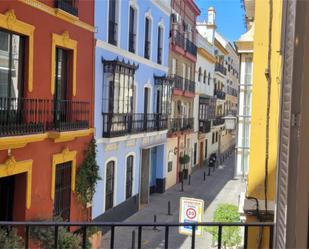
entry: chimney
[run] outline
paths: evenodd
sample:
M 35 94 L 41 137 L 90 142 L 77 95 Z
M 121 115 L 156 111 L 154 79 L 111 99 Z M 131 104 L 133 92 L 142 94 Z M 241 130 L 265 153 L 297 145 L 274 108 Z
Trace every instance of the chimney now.
M 215 16 L 216 13 L 214 8 L 213 7 L 209 7 L 208 12 L 208 19 L 202 22 L 197 24 L 197 29 L 201 35 L 205 38 L 212 44 L 214 44 L 215 34 L 216 27 Z
M 215 21 L 215 17 L 216 13 L 214 8 L 213 7 L 209 7 L 208 10 L 208 23 L 206 24 L 211 25 L 216 25 Z

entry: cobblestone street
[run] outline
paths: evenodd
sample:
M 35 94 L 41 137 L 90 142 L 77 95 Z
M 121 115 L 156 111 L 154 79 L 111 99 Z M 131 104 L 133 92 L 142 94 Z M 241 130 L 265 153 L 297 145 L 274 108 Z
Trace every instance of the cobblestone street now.
M 217 205 L 221 203 L 238 204 L 238 196 L 240 192 L 244 191 L 245 187 L 245 183 L 238 179 L 234 179 L 234 166 L 235 160 L 234 156 L 230 156 L 217 168 L 215 172 L 211 172 L 211 176 L 206 176 L 206 182 L 203 178 L 205 169 L 197 169 L 193 174 L 191 178 L 191 182 L 190 186 L 186 180 L 184 184 L 184 190 L 182 193 L 180 184 L 175 185 L 163 194 L 153 194 L 150 199 L 150 203 L 124 222 L 153 222 L 155 214 L 157 217 L 157 222 L 178 222 L 179 212 L 179 201 L 180 197 L 187 197 L 203 199 L 205 202 L 205 210 L 204 221 L 212 221 L 212 217 Z M 143 228 L 142 239 L 142 248 L 164 248 L 164 228 L 157 227 L 157 229 L 149 228 Z M 137 228 L 115 228 L 115 248 L 119 249 L 132 248 L 132 231 L 135 230 L 136 237 L 135 242 L 135 248 L 137 248 Z M 191 237 L 179 234 L 177 228 L 170 228 L 169 239 L 169 248 L 190 248 Z M 202 237 L 197 237 L 196 242 L 196 248 L 211 248 L 211 238 L 208 233 L 204 233 Z M 104 236 L 102 248 L 109 248 L 109 241 L 110 235 L 108 231 Z M 172 215 L 168 215 L 168 201 L 171 202 Z

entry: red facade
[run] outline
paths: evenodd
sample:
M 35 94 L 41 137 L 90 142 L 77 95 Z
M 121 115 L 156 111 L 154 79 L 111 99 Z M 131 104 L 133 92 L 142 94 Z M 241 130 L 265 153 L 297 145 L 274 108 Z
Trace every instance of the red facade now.
M 66 4 L 71 1 L 58 1 L 12 0 L 0 2 L 0 26 L 1 30 L 0 41 L 11 44 L 9 37 L 13 42 L 12 46 L 16 46 L 16 41 L 24 40 L 23 53 L 20 53 L 20 69 L 18 78 L 22 87 L 18 88 L 18 95 L 12 95 L 12 91 L 6 91 L 7 86 L 13 89 L 17 70 L 8 63 L 6 70 L 11 73 L 0 72 L 9 79 L 1 82 L 4 86 L 0 92 L 0 155 L 0 200 L 12 207 L 12 213 L 6 216 L 4 208 L 0 209 L 0 216 L 8 220 L 24 220 L 47 219 L 52 218 L 56 207 L 55 201 L 69 200 L 67 213 L 71 221 L 86 220 L 91 217 L 90 210 L 80 204 L 74 194 L 72 182 L 74 163 L 77 169 L 83 160 L 86 148 L 93 135 L 93 105 L 94 57 L 94 1 L 72 1 L 72 6 Z M 70 173 L 67 177 L 58 170 L 66 163 L 70 163 L 68 167 Z M 32 38 L 24 34 L 26 25 L 34 27 Z M 14 56 L 7 50 L 4 61 L 14 61 Z M 9 197 L 3 195 L 7 181 L 9 184 Z M 27 162 L 32 162 L 30 169 L 25 170 Z M 32 83 L 28 77 L 32 70 Z M 33 53 L 33 61 L 28 59 Z M 68 177 L 66 184 L 62 178 Z M 17 107 L 12 107 L 13 100 Z M 29 45 L 33 38 L 33 45 Z M 23 126 L 19 123 L 28 124 Z

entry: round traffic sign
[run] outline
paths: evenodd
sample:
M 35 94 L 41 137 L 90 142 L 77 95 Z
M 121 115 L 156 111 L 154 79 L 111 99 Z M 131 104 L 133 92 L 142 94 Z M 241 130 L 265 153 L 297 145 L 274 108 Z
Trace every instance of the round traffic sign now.
M 194 219 L 196 217 L 196 213 L 195 209 L 191 208 L 188 208 L 186 211 L 186 216 L 190 219 Z

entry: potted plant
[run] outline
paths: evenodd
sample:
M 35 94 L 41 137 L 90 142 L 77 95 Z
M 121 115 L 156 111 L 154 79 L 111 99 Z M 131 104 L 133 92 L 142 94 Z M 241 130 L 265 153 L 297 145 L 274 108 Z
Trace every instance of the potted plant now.
M 181 176 L 182 176 L 181 180 L 183 179 L 187 179 L 188 177 L 188 170 L 186 166 L 187 162 L 188 164 L 190 160 L 190 156 L 186 154 L 185 154 L 181 156 L 180 155 L 179 162 L 181 166 Z

